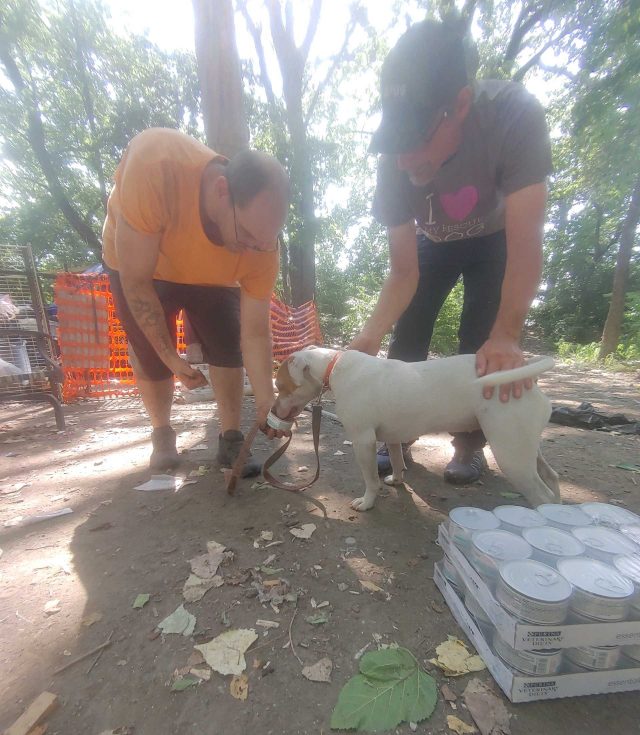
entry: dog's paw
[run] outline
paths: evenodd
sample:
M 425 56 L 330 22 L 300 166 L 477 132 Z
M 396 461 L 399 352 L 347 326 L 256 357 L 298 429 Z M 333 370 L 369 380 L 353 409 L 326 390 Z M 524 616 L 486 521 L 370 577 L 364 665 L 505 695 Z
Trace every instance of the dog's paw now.
M 368 510 L 373 507 L 375 502 L 375 498 L 369 498 L 365 495 L 355 499 L 349 504 L 352 508 L 360 512 Z
M 383 481 L 385 485 L 394 486 L 398 486 L 404 484 L 403 476 L 397 477 L 392 474 L 385 477 Z

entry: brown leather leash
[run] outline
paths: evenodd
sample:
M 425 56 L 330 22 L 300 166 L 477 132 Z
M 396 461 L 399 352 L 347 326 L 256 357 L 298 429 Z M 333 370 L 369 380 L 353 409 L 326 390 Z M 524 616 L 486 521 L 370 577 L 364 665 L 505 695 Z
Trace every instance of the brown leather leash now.
M 262 473 L 264 480 L 274 487 L 291 492 L 303 492 L 317 481 L 320 473 L 319 443 L 322 412 L 321 398 L 325 391 L 329 389 L 329 379 L 332 371 L 341 353 L 336 353 L 327 367 L 318 399 L 312 406 L 312 435 L 316 460 L 316 470 L 313 478 L 298 484 L 280 482 L 270 471 L 271 466 L 281 458 L 288 449 L 293 435 L 290 433 L 285 443 L 280 446 L 264 463 Z M 260 428 L 257 421 L 245 438 L 243 445 L 227 479 L 227 491 L 230 495 L 234 494 L 237 482 L 241 476 L 244 465 L 248 457 L 251 446 Z M 324 517 L 327 517 L 326 507 L 319 501 L 309 496 L 308 500 L 322 510 Z

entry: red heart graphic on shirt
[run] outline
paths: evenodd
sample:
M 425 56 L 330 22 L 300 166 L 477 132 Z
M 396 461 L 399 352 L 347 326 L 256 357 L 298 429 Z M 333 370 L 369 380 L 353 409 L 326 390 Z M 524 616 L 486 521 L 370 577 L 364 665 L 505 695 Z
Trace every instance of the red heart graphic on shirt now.
M 462 221 L 472 212 L 478 201 L 478 192 L 475 186 L 465 186 L 455 193 L 444 194 L 440 195 L 440 201 L 444 211 L 451 220 Z

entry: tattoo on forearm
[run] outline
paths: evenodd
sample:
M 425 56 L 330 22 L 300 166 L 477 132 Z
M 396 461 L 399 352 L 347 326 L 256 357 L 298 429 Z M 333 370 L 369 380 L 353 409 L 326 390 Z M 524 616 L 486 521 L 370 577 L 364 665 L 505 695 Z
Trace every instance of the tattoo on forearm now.
M 140 327 L 158 353 L 161 358 L 175 352 L 175 349 L 171 343 L 170 337 L 166 325 L 164 313 L 156 304 L 140 295 L 136 295 L 127 299 L 131 311 Z

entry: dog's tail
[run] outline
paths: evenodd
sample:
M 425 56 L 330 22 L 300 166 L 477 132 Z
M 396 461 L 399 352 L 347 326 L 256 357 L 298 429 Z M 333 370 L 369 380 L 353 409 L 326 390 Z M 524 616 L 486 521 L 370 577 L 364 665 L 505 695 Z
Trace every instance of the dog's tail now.
M 503 384 L 535 377 L 544 372 L 553 368 L 555 363 L 552 357 L 537 357 L 527 362 L 524 366 L 514 369 L 496 372 L 477 378 L 474 383 L 481 386 L 498 386 Z

